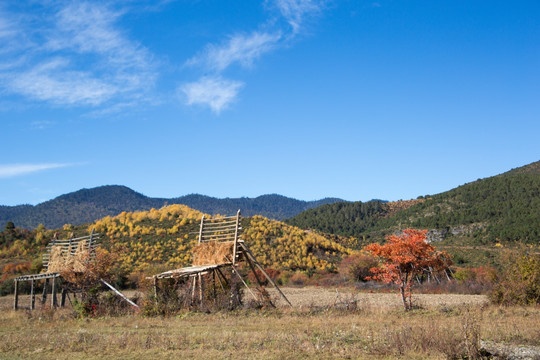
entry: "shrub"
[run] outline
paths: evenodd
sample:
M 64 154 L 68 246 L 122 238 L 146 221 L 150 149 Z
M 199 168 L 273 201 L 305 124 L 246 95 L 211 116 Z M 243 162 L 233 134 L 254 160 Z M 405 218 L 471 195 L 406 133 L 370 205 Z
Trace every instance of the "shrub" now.
M 518 257 L 513 256 L 507 257 L 506 265 L 501 275 L 496 281 L 495 287 L 490 294 L 491 301 L 497 304 L 510 305 L 529 305 L 540 304 L 540 254 L 529 253 Z
M 305 274 L 301 272 L 297 272 L 291 276 L 290 281 L 292 284 L 302 286 L 300 285 L 305 285 L 308 280 L 308 276 Z
M 373 256 L 366 254 L 358 253 L 343 258 L 340 264 L 339 269 L 339 273 L 346 276 L 354 281 L 359 281 L 363 282 L 367 281 L 366 278 L 372 275 L 370 269 L 377 267 L 378 263 L 377 259 Z

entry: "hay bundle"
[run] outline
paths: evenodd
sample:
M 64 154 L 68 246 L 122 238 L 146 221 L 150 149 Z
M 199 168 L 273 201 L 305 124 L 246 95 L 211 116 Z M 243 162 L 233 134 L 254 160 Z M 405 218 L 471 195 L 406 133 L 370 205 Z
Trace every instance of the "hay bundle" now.
M 60 272 L 64 270 L 65 266 L 65 259 L 63 255 L 62 248 L 61 246 L 55 245 L 57 246 L 52 246 L 52 247 L 48 264 L 47 272 L 50 273 Z
M 72 270 L 75 272 L 84 272 L 87 270 L 90 257 L 88 246 L 86 241 L 80 241 L 74 255 L 72 256 L 73 260 Z
M 82 241 L 78 243 L 77 248 L 73 254 L 71 247 L 68 248 L 66 254 L 63 254 L 62 247 L 57 245 L 52 247 L 47 273 L 62 273 L 73 272 L 80 273 L 85 272 L 88 266 L 89 252 L 86 241 Z
M 234 241 L 224 242 L 211 241 L 202 243 L 194 247 L 192 252 L 193 254 L 193 265 L 217 265 L 231 263 L 233 256 Z

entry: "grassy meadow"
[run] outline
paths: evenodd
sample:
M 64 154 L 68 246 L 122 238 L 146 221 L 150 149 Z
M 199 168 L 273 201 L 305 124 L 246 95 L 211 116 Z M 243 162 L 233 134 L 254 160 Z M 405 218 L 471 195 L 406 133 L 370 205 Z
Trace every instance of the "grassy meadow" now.
M 417 295 L 418 309 L 407 312 L 402 311 L 397 294 L 378 294 L 356 293 L 349 291 L 312 288 L 284 288 L 294 306 L 267 310 L 244 309 L 230 312 L 205 313 L 201 312 L 182 312 L 172 317 L 145 317 L 139 314 L 115 317 L 76 318 L 72 309 L 67 308 L 54 311 L 47 308 L 33 311 L 24 310 L 14 311 L 9 309 L 11 297 L 2 297 L 0 315 L 0 358 L 7 359 L 223 359 L 234 358 L 261 359 L 325 359 L 329 358 L 430 359 L 478 358 L 482 355 L 481 347 L 490 343 L 536 347 L 540 346 L 540 307 L 502 307 L 489 305 L 484 296 L 464 295 Z

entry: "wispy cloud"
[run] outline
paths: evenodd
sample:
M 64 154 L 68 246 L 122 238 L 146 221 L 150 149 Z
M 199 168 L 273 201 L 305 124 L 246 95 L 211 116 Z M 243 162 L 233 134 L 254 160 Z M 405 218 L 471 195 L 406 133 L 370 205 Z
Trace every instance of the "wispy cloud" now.
M 325 2 L 324 0 L 274 0 L 275 4 L 283 16 L 291 26 L 294 34 L 298 33 L 300 28 L 307 17 L 312 16 L 318 13 L 323 9 Z
M 42 130 L 50 127 L 54 125 L 55 125 L 55 123 L 54 121 L 44 120 L 36 120 L 31 123 L 32 128 L 35 129 Z
M 258 30 L 247 34 L 237 34 L 229 36 L 227 40 L 219 44 L 209 44 L 198 54 L 187 61 L 186 65 L 191 66 L 195 65 L 201 67 L 205 73 L 212 73 L 212 77 L 203 76 L 198 81 L 181 85 L 178 90 L 185 95 L 186 105 L 200 104 L 208 106 L 217 114 L 235 100 L 243 83 L 238 81 L 224 80 L 221 75 L 234 64 L 238 64 L 243 67 L 251 67 L 255 61 L 265 54 L 285 45 L 290 40 L 297 35 L 306 18 L 321 11 L 326 0 L 264 0 L 265 4 L 270 4 L 273 10 L 277 9 L 280 17 L 289 25 L 284 25 L 283 21 L 269 21 L 259 27 L 265 31 Z
M 254 32 L 248 35 L 238 34 L 230 37 L 229 41 L 220 45 L 208 45 L 203 53 L 194 57 L 187 62 L 188 65 L 202 64 L 208 68 L 218 72 L 223 71 L 231 65 L 237 62 L 246 67 L 251 66 L 254 60 L 255 60 L 265 53 L 273 49 L 282 36 L 278 33 Z
M 67 167 L 73 164 L 51 163 L 45 163 L 43 164 L 20 164 L 4 165 L 0 165 L 0 178 L 7 178 L 25 175 L 41 171 L 58 168 Z
M 27 25 L 21 20 L 10 21 L 6 20 L 8 14 L 0 14 L 0 39 L 7 34 L 26 34 L 18 36 L 24 41 L 24 48 L 12 42 L 0 42 L 0 53 L 8 54 L 0 62 L 0 85 L 4 90 L 37 100 L 59 104 L 100 106 L 112 99 L 122 100 L 140 98 L 154 83 L 156 76 L 154 63 L 151 55 L 146 48 L 131 40 L 117 27 L 117 21 L 123 14 L 98 3 L 75 1 L 64 6 L 49 8 L 47 12 Z
M 184 84 L 180 89 L 186 99 L 186 103 L 189 105 L 208 105 L 214 112 L 218 114 L 230 104 L 236 97 L 243 83 L 224 79 L 218 76 L 219 77 L 203 77 L 197 81 Z
M 88 72 L 69 70 L 68 63 L 65 59 L 52 59 L 51 61 L 41 64 L 27 71 L 21 72 L 12 78 L 11 89 L 20 94 L 29 96 L 39 100 L 48 101 L 61 104 L 84 104 L 97 105 L 102 103 L 113 96 L 116 92 L 116 86 L 96 78 L 92 78 Z

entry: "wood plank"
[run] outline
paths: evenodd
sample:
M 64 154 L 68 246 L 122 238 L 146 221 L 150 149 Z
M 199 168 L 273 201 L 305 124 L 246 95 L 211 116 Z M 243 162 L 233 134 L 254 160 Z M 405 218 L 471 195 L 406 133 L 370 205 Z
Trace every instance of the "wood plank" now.
M 32 279 L 31 282 L 31 295 L 30 293 L 31 300 L 30 309 L 33 310 L 35 309 L 35 292 L 34 279 Z
M 205 216 L 203 215 L 201 219 L 199 234 L 199 240 L 198 238 L 199 245 L 202 239 L 202 236 L 204 224 Z
M 14 303 L 13 307 L 15 311 L 16 310 L 18 309 L 18 305 L 19 287 L 19 282 L 18 280 L 14 280 Z
M 56 289 L 56 282 L 57 284 L 56 278 L 53 278 L 52 281 L 51 299 L 51 307 L 53 308 L 57 307 Z
M 119 296 L 129 303 L 129 304 L 138 309 L 139 309 L 139 306 L 132 301 L 115 288 L 103 279 L 100 279 L 101 282 L 112 290 Z

